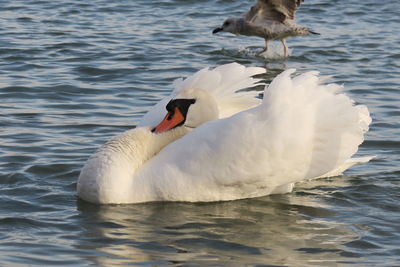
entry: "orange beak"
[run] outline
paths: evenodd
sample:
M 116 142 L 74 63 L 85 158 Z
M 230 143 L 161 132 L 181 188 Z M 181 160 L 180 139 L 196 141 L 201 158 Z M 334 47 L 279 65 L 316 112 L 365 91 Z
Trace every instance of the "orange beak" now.
M 157 125 L 153 131 L 155 133 L 159 133 L 164 132 L 173 128 L 182 123 L 185 119 L 181 112 L 180 111 L 177 107 L 175 107 L 174 112 L 168 112 L 164 119 Z

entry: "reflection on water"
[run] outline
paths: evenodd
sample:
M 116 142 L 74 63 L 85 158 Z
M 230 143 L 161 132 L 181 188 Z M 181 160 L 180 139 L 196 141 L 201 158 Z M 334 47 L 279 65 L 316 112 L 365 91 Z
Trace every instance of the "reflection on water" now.
M 214 37 L 211 32 L 229 14 L 236 16 L 248 9 L 251 1 L 195 0 L 80 1 L 76 0 L 52 1 L 4 0 L 0 9 L 0 198 L 0 266 L 88 266 L 96 265 L 113 266 L 133 264 L 148 265 L 172 264 L 242 266 L 246 264 L 267 264 L 300 266 L 377 265 L 397 266 L 400 259 L 400 193 L 400 134 L 399 104 L 400 100 L 400 37 L 398 33 L 400 1 L 349 0 L 340 2 L 327 0 L 305 1 L 297 13 L 298 22 L 319 31 L 321 35 L 289 39 L 288 44 L 292 54 L 286 59 L 280 58 L 281 42 L 272 42 L 266 57 L 254 56 L 265 45 L 261 39 L 223 34 Z M 358 155 L 378 155 L 372 162 L 349 169 L 345 176 L 312 181 L 302 184 L 291 194 L 230 202 L 198 204 L 180 203 L 154 203 L 135 205 L 100 207 L 76 201 L 76 180 L 85 161 L 97 148 L 111 137 L 134 126 L 148 109 L 171 91 L 173 79 L 187 76 L 204 67 L 213 67 L 235 61 L 248 66 L 267 67 L 267 82 L 287 68 L 296 68 L 299 74 L 312 69 L 335 77 L 330 81 L 345 85 L 345 92 L 358 102 L 369 107 L 374 120 Z
M 216 203 L 153 203 L 129 205 L 95 206 L 78 200 L 78 208 L 83 218 L 81 223 L 84 227 L 83 235 L 77 245 L 80 249 L 94 249 L 102 253 L 88 259 L 101 266 L 114 266 L 119 264 L 138 263 L 152 264 L 183 263 L 190 261 L 191 265 L 205 261 L 209 264 L 265 264 L 288 265 L 311 264 L 336 265 L 339 261 L 347 262 L 355 256 L 342 249 L 342 244 L 355 240 L 359 237 L 348 225 L 337 222 L 334 218 L 339 215 L 331 210 L 329 205 L 323 203 L 320 196 L 301 190 L 295 194 L 279 195 L 253 199 Z M 330 182 L 330 186 L 340 186 L 344 184 L 339 178 L 336 185 Z M 319 181 L 313 181 L 314 185 Z

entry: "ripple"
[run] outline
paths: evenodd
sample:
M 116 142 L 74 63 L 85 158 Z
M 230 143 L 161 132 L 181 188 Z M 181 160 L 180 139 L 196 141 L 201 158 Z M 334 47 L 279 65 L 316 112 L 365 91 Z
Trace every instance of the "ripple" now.
M 250 1 L 211 0 L 202 2 L 192 0 L 132 1 L 32 1 L 14 1 L 6 0 L 0 11 L 0 57 L 3 63 L 0 67 L 0 139 L 0 229 L 0 265 L 103 266 L 136 265 L 219 265 L 289 266 L 382 265 L 395 265 L 399 260 L 399 167 L 400 141 L 398 133 L 399 71 L 398 0 L 385 3 L 350 1 L 340 9 L 333 1 L 319 1 L 303 4 L 296 14 L 299 23 L 320 32 L 320 36 L 291 38 L 288 42 L 291 55 L 287 59 L 280 57 L 281 47 L 279 42 L 272 42 L 268 57 L 254 56 L 263 46 L 262 39 L 227 35 L 212 36 L 211 31 L 227 17 L 239 15 L 249 8 Z M 356 166 L 342 176 L 305 182 L 298 185 L 291 194 L 220 203 L 153 203 L 104 207 L 83 203 L 76 198 L 76 181 L 82 166 L 91 153 L 112 136 L 135 126 L 145 112 L 173 89 L 171 85 L 174 79 L 187 76 L 203 67 L 219 65 L 234 61 L 247 65 L 265 67 L 268 71 L 264 78 L 269 82 L 286 68 L 296 68 L 298 73 L 317 69 L 324 75 L 334 75 L 334 81 L 345 86 L 346 94 L 369 107 L 374 120 L 358 155 L 377 155 L 375 159 L 367 164 Z
M 196 248 L 200 249 L 205 247 L 213 249 L 221 249 L 225 251 L 228 251 L 232 253 L 239 253 L 237 252 L 254 255 L 258 255 L 261 254 L 260 250 L 257 248 L 247 246 L 231 242 L 228 242 L 219 240 L 215 240 L 200 238 L 185 238 L 187 239 L 181 239 L 177 240 L 173 243 L 175 243 L 178 245 L 183 245 L 186 247 L 192 248 L 192 250 L 196 250 Z
M 7 217 L 9 218 L 1 218 L 0 221 L 0 227 L 1 227 L 7 228 L 11 226 L 13 229 L 18 228 L 26 229 L 27 228 L 41 228 L 47 226 L 47 224 L 39 221 L 25 218 Z

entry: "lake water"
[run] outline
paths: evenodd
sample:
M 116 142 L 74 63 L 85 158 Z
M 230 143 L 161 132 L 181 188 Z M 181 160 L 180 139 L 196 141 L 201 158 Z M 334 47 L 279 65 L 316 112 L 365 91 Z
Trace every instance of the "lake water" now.
M 123 266 L 127 265 L 222 266 L 350 266 L 400 266 L 400 63 L 399 1 L 306 0 L 297 13 L 299 23 L 309 27 L 322 35 L 292 38 L 288 42 L 292 55 L 287 59 L 274 56 L 265 58 L 254 55 L 264 44 L 262 39 L 221 34 L 214 36 L 210 32 L 229 16 L 240 15 L 252 5 L 253 1 L 212 0 L 204 1 L 184 0 L 54 1 L 2 0 L 0 13 L 0 266 Z M 76 182 L 81 168 L 89 155 L 112 136 L 135 126 L 149 108 L 172 90 L 171 84 L 174 79 L 187 76 L 206 66 L 214 66 L 235 61 L 250 66 L 267 67 L 269 80 L 287 68 L 297 68 L 298 73 L 317 69 L 324 75 L 333 75 L 332 81 L 345 84 L 345 92 L 358 102 L 368 106 L 374 120 L 358 155 L 377 155 L 370 163 L 352 168 L 342 176 L 299 184 L 293 193 L 220 203 L 151 203 L 135 205 L 97 206 L 78 200 L 76 194 Z M 270 50 L 275 54 L 281 52 L 279 42 Z

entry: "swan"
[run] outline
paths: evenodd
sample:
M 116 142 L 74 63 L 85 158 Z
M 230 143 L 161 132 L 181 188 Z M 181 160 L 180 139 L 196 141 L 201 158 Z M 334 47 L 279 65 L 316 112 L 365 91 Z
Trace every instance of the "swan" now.
M 294 69 L 287 70 L 278 75 L 265 89 L 263 100 L 253 97 L 258 93 L 238 90 L 259 85 L 261 80 L 251 77 L 266 71 L 262 68 L 246 67 L 236 63 L 231 63 L 212 69 L 203 69 L 190 77 L 176 82 L 174 91 L 144 116 L 138 127 L 124 132 L 114 137 L 91 156 L 82 169 L 77 182 L 78 196 L 85 201 L 101 204 L 115 204 L 157 201 L 183 201 L 194 202 L 223 201 L 263 196 L 269 194 L 291 192 L 295 183 L 320 177 L 334 175 L 357 163 L 366 162 L 371 158 L 352 158 L 363 141 L 371 120 L 367 106 L 356 105 L 353 100 L 340 91 L 342 87 L 335 84 L 326 84 L 318 72 L 312 71 L 293 77 Z

